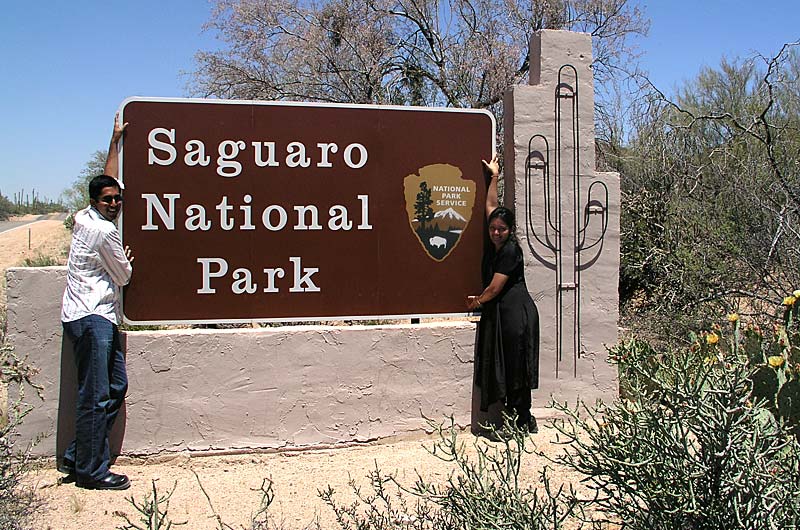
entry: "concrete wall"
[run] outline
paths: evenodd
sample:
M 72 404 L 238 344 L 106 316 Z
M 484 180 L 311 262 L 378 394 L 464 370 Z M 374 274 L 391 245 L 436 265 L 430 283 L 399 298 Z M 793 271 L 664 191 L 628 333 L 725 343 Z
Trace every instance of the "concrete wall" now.
M 452 414 L 461 427 L 472 422 L 474 323 L 466 322 L 384 326 L 299 326 L 253 329 L 140 331 L 123 333 L 130 384 L 126 404 L 111 440 L 116 452 L 127 454 L 149 454 L 163 451 L 289 448 L 353 443 L 417 432 L 426 427 L 423 415 L 439 421 Z M 43 401 L 27 388 L 24 399 L 34 408 L 22 424 L 22 441 L 32 441 L 42 434 L 48 436 L 34 450 L 39 455 L 60 455 L 74 431 L 75 373 L 69 341 L 62 341 L 59 309 L 67 272 L 63 267 L 8 269 L 8 336 L 16 351 L 40 371 L 35 382 L 43 387 Z

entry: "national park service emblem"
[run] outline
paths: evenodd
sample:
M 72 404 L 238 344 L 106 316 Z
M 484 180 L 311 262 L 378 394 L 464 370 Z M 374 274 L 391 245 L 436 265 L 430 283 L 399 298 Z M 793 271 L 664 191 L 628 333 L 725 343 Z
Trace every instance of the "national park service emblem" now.
M 470 220 L 476 194 L 476 183 L 462 178 L 461 169 L 448 164 L 432 164 L 419 169 L 419 173 L 406 176 L 404 180 L 404 192 L 406 208 L 411 229 L 416 235 L 422 247 L 429 256 L 439 262 L 443 261 L 457 245 Z

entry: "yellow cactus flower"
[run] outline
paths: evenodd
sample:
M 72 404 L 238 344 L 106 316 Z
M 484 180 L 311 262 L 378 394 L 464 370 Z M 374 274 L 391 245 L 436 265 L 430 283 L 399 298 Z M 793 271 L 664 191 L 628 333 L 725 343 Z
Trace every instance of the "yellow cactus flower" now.
M 782 367 L 785 361 L 783 357 L 784 356 L 770 356 L 768 359 L 768 363 L 771 367 L 776 368 Z
M 732 323 L 734 323 L 738 321 L 739 319 L 739 315 L 736 313 L 731 313 L 727 315 L 727 320 Z
M 797 299 L 800 299 L 800 289 L 796 289 L 798 290 L 793 291 L 792 296 L 793 296 Z
M 782 304 L 785 306 L 793 306 L 797 300 L 796 296 L 791 295 L 784 298 Z
M 719 337 L 716 333 L 712 332 L 707 335 L 706 336 L 706 340 L 707 344 L 712 345 L 717 344 L 719 340 Z

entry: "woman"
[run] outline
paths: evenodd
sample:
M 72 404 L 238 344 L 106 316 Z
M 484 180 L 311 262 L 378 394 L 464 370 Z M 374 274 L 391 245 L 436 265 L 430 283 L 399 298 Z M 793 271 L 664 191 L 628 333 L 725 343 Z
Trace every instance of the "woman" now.
M 488 180 L 486 206 L 490 242 L 484 254 L 482 273 L 484 289 L 480 295 L 467 297 L 469 309 L 483 309 L 478 329 L 475 368 L 476 383 L 481 389 L 481 410 L 487 412 L 490 404 L 500 401 L 504 403 L 509 414 L 516 415 L 516 427 L 537 433 L 536 421 L 531 414 L 531 389 L 538 388 L 539 336 L 538 311 L 526 288 L 522 251 L 514 235 L 516 226 L 513 211 L 499 206 L 497 192 L 499 166 L 496 155 L 490 162 L 483 161 L 484 171 Z

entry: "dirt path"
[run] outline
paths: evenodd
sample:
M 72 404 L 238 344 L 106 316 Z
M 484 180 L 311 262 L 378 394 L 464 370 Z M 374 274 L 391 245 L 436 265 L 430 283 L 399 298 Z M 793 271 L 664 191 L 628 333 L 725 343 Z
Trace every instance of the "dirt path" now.
M 118 463 L 113 470 L 128 474 L 133 484 L 126 492 L 88 491 L 57 481 L 62 476 L 53 469 L 41 470 L 31 476 L 48 508 L 37 520 L 35 527 L 43 529 L 84 530 L 88 528 L 114 529 L 124 521 L 116 514 L 124 513 L 133 519 L 136 512 L 126 499 L 132 496 L 140 502 L 151 489 L 153 479 L 161 493 L 176 487 L 169 505 L 170 520 L 187 523 L 183 528 L 201 530 L 219 528 L 213 512 L 234 529 L 248 528 L 252 517 L 258 508 L 262 479 L 269 476 L 274 482 L 275 500 L 271 512 L 281 530 L 313 528 L 311 524 L 318 521 L 322 529 L 338 528 L 332 511 L 319 497 L 317 491 L 332 485 L 339 503 L 348 504 L 355 500 L 348 483 L 352 477 L 362 489 L 362 493 L 372 493 L 367 475 L 378 466 L 382 472 L 394 474 L 400 483 L 409 487 L 416 481 L 416 471 L 426 479 L 443 483 L 454 469 L 453 464 L 441 461 L 424 449 L 433 447 L 434 437 L 422 437 L 417 439 L 346 448 L 285 453 L 206 457 L 190 457 L 184 454 L 157 463 Z M 525 483 L 535 483 L 546 460 L 540 456 L 530 455 L 524 458 L 521 475 Z M 552 456 L 559 446 L 548 443 L 554 434 L 549 428 L 531 439 L 544 453 Z M 465 442 L 468 453 L 474 455 L 474 435 L 463 433 L 458 436 Z M 210 507 L 194 473 L 213 504 L 214 512 Z M 562 473 L 557 482 L 576 478 Z
M 57 264 L 61 265 L 66 264 L 66 259 L 70 238 L 70 232 L 65 228 L 62 220 L 51 219 L 39 221 L 0 233 L 0 305 L 4 315 L 6 306 L 5 289 L 6 282 L 5 271 L 10 267 L 23 266 L 26 259 L 40 261 L 44 258 L 51 258 Z M 33 218 L 38 216 L 26 216 L 18 219 Z

